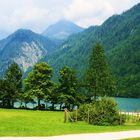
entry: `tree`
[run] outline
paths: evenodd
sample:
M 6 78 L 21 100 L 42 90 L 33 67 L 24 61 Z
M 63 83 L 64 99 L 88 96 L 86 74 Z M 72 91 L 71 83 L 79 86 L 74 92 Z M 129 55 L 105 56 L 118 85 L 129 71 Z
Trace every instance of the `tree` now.
M 60 71 L 60 76 L 59 81 L 60 85 L 59 87 L 59 91 L 61 94 L 59 98 L 60 102 L 60 103 L 64 103 L 67 108 L 70 109 L 70 108 L 73 109 L 74 105 L 76 105 L 78 102 L 77 98 L 78 96 L 78 81 L 76 75 L 74 71 L 68 67 L 64 66 Z M 69 106 L 72 105 L 72 108 Z
M 47 98 L 46 102 L 47 101 L 49 101 L 51 104 L 51 108 L 49 109 L 54 110 L 55 108 L 55 106 L 54 105 L 58 103 L 59 95 L 60 97 L 58 86 L 58 84 L 54 83 L 52 90 L 52 91 Z
M 28 98 L 33 97 L 31 98 L 36 98 L 38 102 L 38 107 L 40 107 L 40 101 L 44 99 L 45 97 L 50 95 L 53 85 L 53 82 L 51 81 L 52 75 L 52 68 L 45 62 L 42 62 L 35 64 L 32 71 L 29 73 L 27 79 L 25 81 L 25 92 L 29 93 L 28 94 Z
M 12 84 L 16 87 L 17 92 L 21 92 L 22 90 L 22 72 L 19 66 L 17 65 L 19 64 L 14 63 L 10 65 L 5 74 L 5 78 L 3 78 Z
M 25 104 L 25 108 L 27 108 L 27 103 L 31 102 L 31 103 L 35 104 L 33 103 L 37 103 L 34 101 L 35 96 L 31 93 L 30 92 L 30 91 L 25 92 L 24 90 L 22 93 L 20 93 L 18 98 L 20 102 L 20 108 L 24 108 L 24 106 Z M 23 103 L 24 103 L 24 104 L 23 104 Z
M 6 71 L 5 75 L 4 80 L 1 80 L 0 83 L 0 90 L 3 101 L 3 106 L 9 107 L 9 108 L 13 107 L 14 103 L 14 101 L 18 98 L 18 94 L 22 91 L 22 72 L 18 65 L 19 64 L 14 63 L 10 65 Z
M 114 91 L 115 87 L 115 83 L 113 79 L 105 56 L 104 51 L 101 45 L 99 43 L 93 48 L 92 53 L 90 57 L 89 64 L 89 66 L 86 75 L 87 86 L 89 90 L 91 93 L 91 97 L 95 96 L 94 97 L 96 101 L 96 97 L 99 96 L 112 95 L 112 94 Z
M 10 83 L 9 85 L 9 82 L 5 80 L 0 80 L 0 98 L 2 102 L 1 101 L 1 105 L 2 107 L 11 108 L 12 107 L 11 102 L 12 97 L 13 99 L 13 94 L 15 91 L 15 90 L 11 85 Z

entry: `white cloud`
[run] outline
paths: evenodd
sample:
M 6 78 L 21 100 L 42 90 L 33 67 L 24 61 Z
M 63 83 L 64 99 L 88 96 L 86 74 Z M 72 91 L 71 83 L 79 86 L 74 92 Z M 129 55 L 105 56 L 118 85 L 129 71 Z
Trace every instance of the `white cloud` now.
M 0 0 L 0 36 L 7 36 L 7 33 L 10 33 L 18 29 L 19 28 L 27 28 L 31 29 L 36 32 L 41 32 L 47 28 L 47 26 L 55 22 L 61 18 L 62 12 L 60 7 L 64 7 L 60 5 L 54 5 L 54 1 L 56 1 L 57 0 L 52 0 L 51 2 L 44 0 L 10 0 L 12 1 L 6 0 Z M 62 4 L 62 2 L 65 0 L 60 0 Z M 65 6 L 65 1 L 64 4 Z M 57 12 L 58 11 L 60 12 Z
M 60 19 L 65 18 L 74 22 L 82 26 L 87 27 L 91 25 L 101 24 L 101 23 L 113 14 L 116 13 L 120 13 L 128 9 L 137 3 L 140 2 L 140 0 L 50 0 L 0 0 L 0 38 L 2 35 L 2 37 L 6 36 L 19 28 L 28 28 L 36 32 L 43 32 L 47 27 L 49 25 L 55 22 Z
M 114 10 L 114 12 L 118 14 L 122 13 L 122 12 L 127 10 L 133 6 L 138 3 L 140 3 L 140 0 L 108 0 L 108 1 L 112 6 Z
M 98 17 L 99 18 L 100 18 L 104 17 L 110 13 L 113 13 L 113 9 L 110 4 L 106 1 L 102 0 L 94 1 L 96 0 L 73 0 L 73 3 L 69 6 L 68 10 L 66 10 L 65 14 L 68 19 L 76 20 L 77 21 L 81 20 L 81 22 L 83 21 L 89 21 L 89 22 L 93 19 L 92 23 L 93 22 L 94 24 L 94 18 L 96 22 L 100 22 L 99 21 Z M 89 24 L 88 22 L 86 23 Z M 96 23 L 98 24 L 100 23 Z M 84 23 L 83 24 L 84 26 Z
M 90 25 L 98 25 L 102 23 L 110 16 L 117 13 L 121 13 L 123 11 L 128 9 L 135 4 L 139 2 L 140 2 L 140 0 L 105 0 L 73 0 L 71 4 L 65 9 L 65 17 L 68 19 L 74 20 L 76 23 L 82 26 L 88 27 Z

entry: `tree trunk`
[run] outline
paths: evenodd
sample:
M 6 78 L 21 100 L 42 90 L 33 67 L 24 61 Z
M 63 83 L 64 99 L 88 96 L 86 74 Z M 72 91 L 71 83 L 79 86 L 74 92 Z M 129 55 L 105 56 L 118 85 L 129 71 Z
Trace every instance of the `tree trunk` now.
M 11 100 L 9 98 L 7 101 L 7 108 L 11 108 Z
M 0 106 L 4 107 L 5 106 L 5 102 L 3 98 L 2 103 L 2 105 Z
M 62 103 L 60 103 L 60 111 L 62 108 Z
M 54 103 L 52 103 L 52 109 L 54 112 Z
M 25 101 L 25 107 L 27 110 L 27 103 Z
M 41 106 L 40 103 L 40 99 L 38 99 L 38 108 L 39 110 Z
M 14 101 L 12 99 L 12 103 L 11 107 L 14 108 Z

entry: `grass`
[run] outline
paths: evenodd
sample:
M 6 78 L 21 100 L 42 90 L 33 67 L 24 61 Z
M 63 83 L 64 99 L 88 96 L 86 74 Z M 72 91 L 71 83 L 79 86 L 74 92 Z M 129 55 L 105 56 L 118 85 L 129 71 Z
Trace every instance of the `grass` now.
M 124 140 L 140 140 L 140 138 L 131 138 L 129 139 L 121 139 Z
M 140 130 L 140 123 L 134 124 L 129 124 L 122 126 L 98 126 L 90 125 L 84 122 L 68 123 L 64 123 L 63 120 L 64 115 L 63 112 L 57 112 L 41 111 L 21 110 L 16 110 L 0 109 L 0 136 L 46 136 L 59 135 L 66 134 L 85 133 L 92 133 L 107 132 L 111 132 L 129 130 Z

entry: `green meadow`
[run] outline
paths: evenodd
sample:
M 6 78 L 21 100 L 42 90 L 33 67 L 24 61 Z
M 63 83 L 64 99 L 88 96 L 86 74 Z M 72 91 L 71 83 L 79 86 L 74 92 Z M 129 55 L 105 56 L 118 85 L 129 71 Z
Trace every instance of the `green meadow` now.
M 92 133 L 107 132 L 111 132 L 129 130 L 140 130 L 140 123 L 136 123 L 126 124 L 122 126 L 98 126 L 90 125 L 84 122 L 80 122 L 70 123 L 71 122 L 64 123 L 64 116 L 63 112 L 57 112 L 43 111 L 23 110 L 14 110 L 4 109 L 0 109 L 0 136 L 47 136 L 60 135 L 69 134 L 88 133 Z

